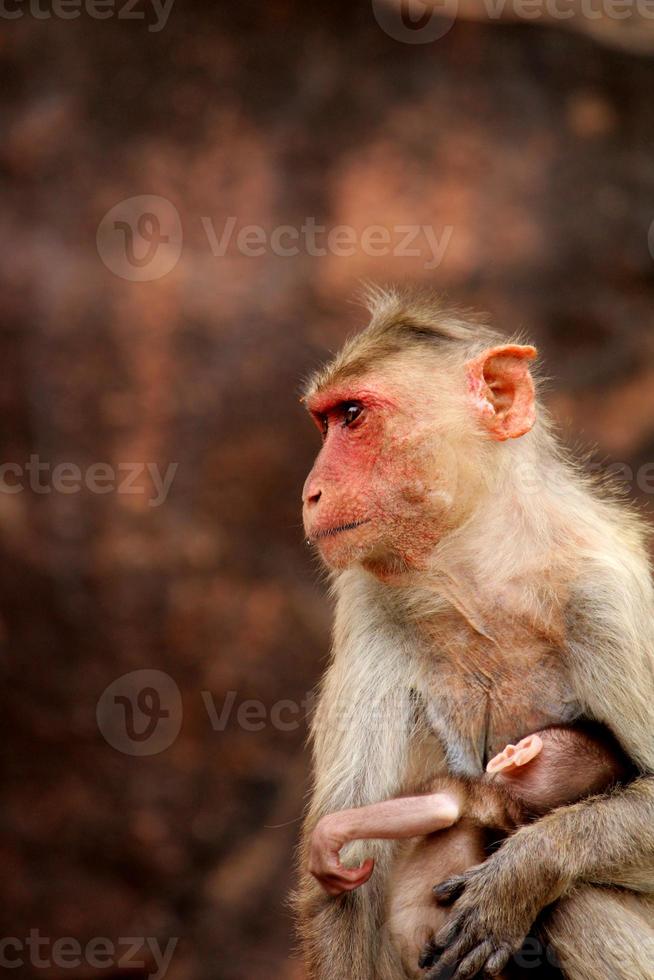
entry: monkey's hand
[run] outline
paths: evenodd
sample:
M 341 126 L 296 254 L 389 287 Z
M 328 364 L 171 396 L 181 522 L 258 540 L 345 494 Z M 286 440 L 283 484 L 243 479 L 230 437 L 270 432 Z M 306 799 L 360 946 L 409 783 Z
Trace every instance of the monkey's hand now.
M 568 884 L 553 858 L 545 852 L 535 855 L 526 837 L 519 831 L 485 862 L 447 880 L 434 888 L 435 898 L 440 905 L 454 904 L 451 918 L 446 927 L 424 947 L 420 960 L 420 968 L 429 968 L 424 980 L 464 980 L 484 973 L 493 977 L 502 971 L 511 957 L 520 949 L 542 909 L 561 896 Z
M 341 864 L 339 856 L 340 849 L 351 839 L 344 821 L 344 815 L 337 813 L 325 816 L 321 819 L 314 830 L 311 838 L 308 869 L 328 894 L 332 896 L 337 896 L 345 892 L 352 891 L 364 884 L 372 874 L 374 863 L 372 859 L 366 860 L 360 867 L 349 869 Z

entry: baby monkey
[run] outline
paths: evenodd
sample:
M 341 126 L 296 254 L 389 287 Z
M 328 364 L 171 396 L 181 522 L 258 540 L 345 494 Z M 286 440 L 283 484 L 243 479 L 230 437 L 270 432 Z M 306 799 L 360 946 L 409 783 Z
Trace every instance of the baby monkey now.
M 358 868 L 346 868 L 340 861 L 339 852 L 346 844 L 359 840 L 385 839 L 402 840 L 391 867 L 388 894 L 387 926 L 408 978 L 421 977 L 420 970 L 432 965 L 434 949 L 429 944 L 447 922 L 449 910 L 437 905 L 438 889 L 435 885 L 484 861 L 491 846 L 521 825 L 555 808 L 604 791 L 627 777 L 631 766 L 613 737 L 599 726 L 551 727 L 525 737 L 515 745 L 510 745 L 489 761 L 483 779 L 469 782 L 449 776 L 437 779 L 421 795 L 392 799 L 365 807 L 329 814 L 319 821 L 311 838 L 310 870 L 328 894 L 335 896 L 358 888 L 370 878 L 375 863 L 369 858 Z

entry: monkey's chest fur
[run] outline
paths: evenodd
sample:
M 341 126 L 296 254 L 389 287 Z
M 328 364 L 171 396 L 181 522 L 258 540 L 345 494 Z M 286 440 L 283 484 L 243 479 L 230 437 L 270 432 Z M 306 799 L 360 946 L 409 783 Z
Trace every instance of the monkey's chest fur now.
M 489 759 L 508 744 L 547 726 L 573 723 L 582 713 L 575 698 L 563 657 L 550 639 L 517 627 L 506 629 L 502 644 L 479 634 L 455 614 L 426 631 L 421 640 L 417 676 L 416 702 L 420 720 L 442 745 L 449 770 L 455 775 L 478 776 L 483 772 Z

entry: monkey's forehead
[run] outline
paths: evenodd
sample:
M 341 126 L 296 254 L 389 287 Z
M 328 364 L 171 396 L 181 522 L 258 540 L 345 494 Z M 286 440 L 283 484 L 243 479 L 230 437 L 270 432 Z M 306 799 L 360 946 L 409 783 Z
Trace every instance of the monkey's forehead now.
M 350 349 L 353 345 L 349 343 L 339 354 L 323 367 L 313 374 L 304 387 L 303 399 L 306 403 L 311 399 L 330 391 L 342 391 L 357 384 L 363 385 L 367 374 L 371 371 L 374 365 L 374 360 L 368 356 L 353 354 Z
M 340 401 L 366 396 L 382 399 L 386 393 L 391 400 L 394 392 L 398 393 L 406 382 L 406 378 L 416 369 L 428 366 L 427 355 L 437 352 L 408 346 L 403 349 L 399 346 L 387 344 L 373 349 L 366 342 L 366 335 L 362 334 L 350 341 L 330 362 L 312 376 L 304 388 L 302 400 L 306 403 L 318 398 L 339 396 Z M 360 396 L 354 396 L 353 391 L 360 391 Z

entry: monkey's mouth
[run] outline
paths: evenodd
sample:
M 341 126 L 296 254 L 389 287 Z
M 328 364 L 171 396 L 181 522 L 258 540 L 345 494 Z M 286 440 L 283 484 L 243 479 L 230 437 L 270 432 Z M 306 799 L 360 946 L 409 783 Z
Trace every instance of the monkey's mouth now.
M 355 529 L 370 522 L 371 519 L 365 519 L 348 523 L 323 530 L 318 531 L 312 534 L 308 540 L 310 542 L 314 542 L 325 538 L 334 536 L 341 533 Z

